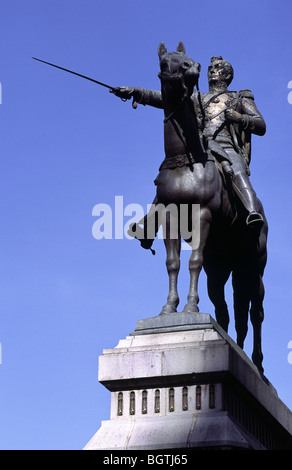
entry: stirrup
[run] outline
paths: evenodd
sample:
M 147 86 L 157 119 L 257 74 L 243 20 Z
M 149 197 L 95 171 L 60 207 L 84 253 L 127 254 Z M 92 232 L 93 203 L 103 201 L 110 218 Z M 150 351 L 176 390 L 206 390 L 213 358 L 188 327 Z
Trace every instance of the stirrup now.
M 247 226 L 252 227 L 261 227 L 264 223 L 264 221 L 262 215 L 254 211 L 253 211 L 251 212 L 250 212 L 246 220 L 246 222 Z

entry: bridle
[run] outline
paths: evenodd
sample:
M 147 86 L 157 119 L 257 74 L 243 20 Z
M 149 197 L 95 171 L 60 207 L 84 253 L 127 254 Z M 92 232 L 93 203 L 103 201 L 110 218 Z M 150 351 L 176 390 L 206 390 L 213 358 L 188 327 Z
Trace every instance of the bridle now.
M 165 123 L 170 119 L 173 117 L 173 116 L 177 111 L 185 102 L 188 98 L 190 98 L 189 94 L 189 90 L 187 86 L 185 84 L 185 75 L 183 70 L 180 70 L 175 73 L 171 74 L 161 71 L 157 74 L 162 83 L 163 82 L 175 82 L 180 83 L 181 86 L 184 91 L 184 93 L 180 101 L 173 111 L 166 117 L 165 116 L 164 123 Z M 197 89 L 198 93 L 199 93 L 198 79 L 197 78 L 195 85 Z M 165 57 L 163 57 L 160 62 L 161 65 L 163 61 L 165 61 Z M 175 55 L 178 53 L 170 53 L 169 56 Z M 179 68 L 181 64 L 179 62 L 178 66 Z M 182 57 L 186 57 L 188 56 L 184 56 Z M 190 60 L 189 58 L 186 59 Z M 187 70 L 186 68 L 185 73 Z

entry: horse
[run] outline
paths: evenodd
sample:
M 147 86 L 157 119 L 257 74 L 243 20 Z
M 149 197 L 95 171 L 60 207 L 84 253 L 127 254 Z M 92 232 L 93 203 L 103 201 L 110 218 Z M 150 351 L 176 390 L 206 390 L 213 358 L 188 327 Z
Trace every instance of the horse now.
M 252 325 L 254 329 L 254 345 L 252 360 L 262 373 L 261 328 L 263 317 L 263 303 L 264 293 L 263 276 L 266 260 L 267 223 L 261 203 L 258 199 L 258 210 L 262 214 L 264 223 L 259 233 L 250 233 L 241 214 L 240 203 L 235 207 L 231 184 L 227 176 L 223 176 L 218 163 L 210 151 L 206 151 L 200 130 L 200 121 L 195 110 L 194 101 L 194 87 L 198 85 L 200 65 L 187 56 L 184 44 L 180 42 L 175 52 L 168 52 L 162 41 L 158 49 L 160 72 L 162 107 L 164 111 L 164 142 L 165 158 L 161 165 L 155 182 L 156 188 L 156 195 L 153 206 L 155 211 L 158 206 L 178 208 L 175 216 L 169 210 L 166 215 L 163 238 L 166 249 L 166 264 L 169 280 L 169 289 L 166 303 L 161 310 L 161 314 L 176 312 L 179 302 L 177 285 L 180 262 L 181 240 L 187 241 L 192 249 L 189 261 L 190 281 L 186 304 L 182 311 L 191 314 L 199 312 L 198 282 L 201 270 L 205 270 L 207 277 L 208 295 L 215 308 L 216 321 L 227 333 L 229 320 L 229 315 L 224 293 L 224 287 L 231 274 L 234 296 L 234 311 L 238 345 L 243 348 L 246 335 L 249 305 Z M 187 237 L 181 226 L 181 207 L 187 207 L 188 219 Z M 200 209 L 194 226 L 192 217 L 194 205 Z M 144 221 L 152 219 L 150 212 Z M 155 235 L 159 224 L 156 218 Z M 173 224 L 175 217 L 178 224 Z

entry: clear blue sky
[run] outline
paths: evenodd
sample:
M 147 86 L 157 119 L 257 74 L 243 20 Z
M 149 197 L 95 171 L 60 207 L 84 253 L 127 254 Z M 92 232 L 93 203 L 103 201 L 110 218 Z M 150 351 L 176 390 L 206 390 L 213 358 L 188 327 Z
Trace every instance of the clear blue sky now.
M 288 103 L 288 82 L 292 79 L 291 56 L 291 3 L 287 1 L 258 0 L 237 2 L 152 0 L 100 1 L 96 0 L 0 0 L 1 18 L 0 80 L 2 85 L 2 103 L 0 107 L 0 209 L 1 213 L 0 276 L 0 341 L 2 348 L 2 363 L 0 367 L 0 449 L 81 449 L 109 415 L 110 393 L 97 382 L 97 360 L 103 349 L 113 347 L 133 330 L 138 319 L 157 315 L 165 301 L 168 283 L 163 242 L 155 241 L 156 257 L 141 249 L 138 242 L 126 240 L 95 240 L 92 235 L 92 208 L 99 203 L 113 205 L 115 196 L 123 196 L 125 205 L 135 202 L 145 207 L 151 202 L 155 191 L 153 181 L 163 157 L 162 111 L 139 106 L 136 111 L 101 87 L 32 60 L 33 56 L 61 65 L 115 86 L 130 85 L 159 89 L 157 48 L 161 39 L 173 51 L 180 39 L 184 42 L 188 55 L 202 64 L 200 88 L 207 92 L 206 70 L 211 56 L 221 55 L 233 64 L 235 73 L 232 89 L 251 88 L 267 124 L 267 135 L 253 138 L 252 182 L 264 205 L 269 223 L 269 258 L 264 280 L 266 288 L 263 346 L 265 374 L 288 407 L 292 408 L 292 365 L 288 361 L 288 343 L 292 340 L 291 253 L 291 166 L 291 139 L 292 105 Z M 189 283 L 188 253 L 184 251 L 179 282 L 180 297 L 183 306 Z M 206 294 L 205 278 L 202 274 L 200 285 L 200 311 L 213 314 L 213 308 Z M 250 326 L 245 351 L 251 355 L 252 331 Z M 230 288 L 226 292 L 232 317 L 232 299 Z M 229 335 L 235 338 L 232 318 Z

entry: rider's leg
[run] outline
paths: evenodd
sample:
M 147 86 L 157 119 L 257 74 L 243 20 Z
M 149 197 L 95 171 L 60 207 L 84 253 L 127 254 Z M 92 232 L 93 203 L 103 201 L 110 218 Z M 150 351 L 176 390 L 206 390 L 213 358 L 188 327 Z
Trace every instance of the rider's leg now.
M 236 192 L 243 204 L 245 208 L 249 213 L 245 222 L 249 225 L 259 224 L 263 224 L 263 220 L 262 215 L 258 213 L 257 208 L 258 204 L 257 201 L 256 194 L 250 182 L 248 175 L 245 173 L 239 173 L 234 175 L 232 180 L 233 186 Z
M 232 182 L 233 187 L 237 195 L 243 204 L 248 213 L 246 221 L 247 225 L 252 226 L 260 226 L 263 224 L 263 220 L 262 216 L 258 212 L 258 201 L 256 195 L 246 171 L 246 166 L 244 161 L 242 157 L 235 152 L 225 148 L 232 162 L 232 167 L 233 171 Z

